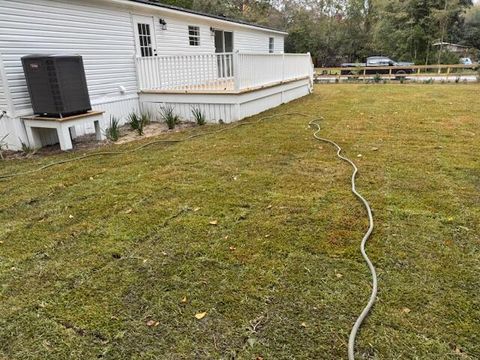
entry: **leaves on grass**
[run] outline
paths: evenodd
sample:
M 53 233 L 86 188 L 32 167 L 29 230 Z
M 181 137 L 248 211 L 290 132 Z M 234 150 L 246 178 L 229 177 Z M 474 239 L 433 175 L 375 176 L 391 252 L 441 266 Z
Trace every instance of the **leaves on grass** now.
M 148 320 L 146 323 L 147 326 L 150 327 L 157 327 L 159 324 L 159 322 L 154 320 Z
M 133 210 L 130 208 L 126 210 L 125 213 L 126 214 L 130 214 Z
M 195 314 L 195 318 L 199 320 L 203 319 L 207 314 L 207 312 L 201 312 L 203 313 L 199 313 Z
M 201 208 L 199 207 L 197 207 L 193 209 L 194 212 L 198 212 Z
M 236 249 L 236 247 L 234 246 L 230 246 L 229 249 L 231 251 L 235 251 Z
M 218 221 L 217 220 L 213 220 L 208 223 L 211 225 L 217 225 L 218 223 Z
M 410 309 L 406 307 L 405 306 L 402 310 L 402 314 L 403 313 L 407 314 L 411 312 L 411 309 Z
M 185 296 L 181 299 L 181 303 L 187 303 L 188 299 L 187 300 L 187 296 Z

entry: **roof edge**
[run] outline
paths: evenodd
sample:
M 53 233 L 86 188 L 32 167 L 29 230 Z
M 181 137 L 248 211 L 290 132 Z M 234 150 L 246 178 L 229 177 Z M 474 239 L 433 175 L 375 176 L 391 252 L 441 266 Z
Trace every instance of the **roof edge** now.
M 183 8 L 171 5 L 164 4 L 160 3 L 152 2 L 148 0 L 126 0 L 130 2 L 150 6 L 161 8 L 169 10 L 176 11 L 188 14 L 200 16 L 222 21 L 233 23 L 250 27 L 252 27 L 285 35 L 288 35 L 288 33 L 282 30 L 277 29 L 262 25 L 256 24 L 241 20 L 229 18 L 221 16 Z

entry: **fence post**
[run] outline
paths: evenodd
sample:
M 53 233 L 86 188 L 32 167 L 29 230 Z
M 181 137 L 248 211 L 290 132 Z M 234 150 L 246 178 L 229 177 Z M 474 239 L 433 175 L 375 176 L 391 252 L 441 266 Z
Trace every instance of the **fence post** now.
M 233 63 L 234 83 L 234 88 L 235 92 L 238 92 L 240 89 L 240 71 L 239 66 L 240 68 L 239 56 L 239 52 L 237 49 L 233 54 Z

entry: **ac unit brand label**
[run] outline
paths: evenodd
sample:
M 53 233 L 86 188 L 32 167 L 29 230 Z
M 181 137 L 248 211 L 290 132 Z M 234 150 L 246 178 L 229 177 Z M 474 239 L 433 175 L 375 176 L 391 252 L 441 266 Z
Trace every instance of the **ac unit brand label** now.
M 31 63 L 29 64 L 30 68 L 34 69 L 38 69 L 39 68 L 39 64 L 37 63 Z

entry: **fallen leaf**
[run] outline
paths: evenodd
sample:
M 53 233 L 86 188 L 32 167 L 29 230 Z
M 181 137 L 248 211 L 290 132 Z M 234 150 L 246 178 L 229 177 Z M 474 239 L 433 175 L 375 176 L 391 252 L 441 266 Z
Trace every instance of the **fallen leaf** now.
M 75 217 L 73 215 L 69 215 L 69 218 L 72 219 Z
M 265 238 L 269 238 L 271 235 L 270 234 L 266 234 L 265 237 Z
M 410 313 L 412 311 L 408 308 L 406 307 L 402 309 L 402 312 L 406 314 Z
M 230 246 L 229 249 L 231 251 L 235 251 L 236 249 L 236 247 L 232 246 Z
M 360 158 L 364 155 L 361 154 L 358 154 L 357 157 Z
M 267 206 L 267 209 L 271 209 L 273 206 L 271 204 Z
M 211 225 L 217 225 L 218 223 L 218 221 L 217 220 L 213 220 L 208 223 Z
M 338 278 L 342 278 L 344 276 L 342 274 L 338 273 L 336 273 L 336 277 Z
M 201 312 L 203 313 L 199 313 L 195 314 L 195 318 L 199 320 L 203 319 L 206 315 L 208 313 L 204 312 Z
M 187 303 L 187 298 L 188 297 L 184 296 L 181 301 L 181 303 Z
M 377 151 L 380 149 L 377 147 L 372 147 L 371 150 L 373 151 Z
M 150 320 L 146 322 L 146 325 L 149 327 L 157 327 L 159 324 L 159 322 L 154 320 Z
M 302 321 L 301 326 L 305 328 L 307 327 L 307 324 L 304 322 L 303 323 Z
M 199 207 L 195 207 L 197 208 L 193 208 L 195 209 L 192 211 L 197 212 L 202 208 Z
M 133 211 L 130 207 L 130 209 L 128 209 L 124 212 L 127 214 L 131 213 Z

